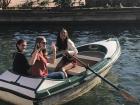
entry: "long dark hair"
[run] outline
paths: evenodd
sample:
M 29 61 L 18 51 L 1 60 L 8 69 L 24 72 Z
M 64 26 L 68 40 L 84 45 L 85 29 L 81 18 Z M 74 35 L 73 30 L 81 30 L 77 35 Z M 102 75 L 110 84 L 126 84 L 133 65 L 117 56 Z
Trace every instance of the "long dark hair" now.
M 67 30 L 63 28 L 60 33 L 57 37 L 56 45 L 58 49 L 58 51 L 67 50 L 68 48 L 68 44 L 67 43 L 69 38 Z M 62 32 L 66 32 L 66 38 L 65 38 L 63 42 L 62 39 L 60 37 L 61 33 L 64 33 Z

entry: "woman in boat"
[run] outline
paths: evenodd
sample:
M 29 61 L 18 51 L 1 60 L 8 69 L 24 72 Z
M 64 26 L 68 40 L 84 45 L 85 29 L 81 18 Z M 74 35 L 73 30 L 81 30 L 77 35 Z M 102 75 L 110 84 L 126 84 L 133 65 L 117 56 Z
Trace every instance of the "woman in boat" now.
M 57 51 L 59 52 L 63 52 L 63 56 L 64 55 L 62 59 L 58 64 L 59 65 L 57 65 L 55 70 L 62 70 L 65 74 L 66 78 L 67 76 L 67 75 L 66 71 L 74 67 L 75 67 L 76 63 L 77 64 L 75 60 L 70 57 L 66 56 L 68 55 L 69 55 L 69 54 L 73 56 L 77 54 L 78 52 L 77 48 L 75 46 L 74 42 L 69 38 L 68 33 L 66 29 L 62 29 L 60 33 L 57 37 L 56 45 L 57 47 Z
M 64 78 L 64 73 L 62 72 L 53 72 L 49 73 L 48 71 L 48 67 L 49 63 L 53 64 L 55 63 L 56 55 L 56 48 L 55 44 L 51 44 L 53 45 L 51 46 L 53 54 L 52 55 L 49 60 L 46 53 L 46 41 L 45 37 L 41 36 L 38 36 L 36 39 L 35 47 L 34 48 L 31 59 L 29 63 L 30 63 L 31 66 L 32 64 L 31 71 L 33 76 L 40 77 L 46 77 L 56 79 L 60 79 Z
M 27 59 L 26 58 L 24 54 L 25 50 L 27 46 L 27 42 L 25 40 L 21 39 L 19 40 L 18 40 L 16 44 L 17 52 L 13 54 L 13 59 L 14 57 L 13 64 L 13 71 L 18 74 L 27 76 L 28 75 L 28 71 L 30 67 L 30 66 Z

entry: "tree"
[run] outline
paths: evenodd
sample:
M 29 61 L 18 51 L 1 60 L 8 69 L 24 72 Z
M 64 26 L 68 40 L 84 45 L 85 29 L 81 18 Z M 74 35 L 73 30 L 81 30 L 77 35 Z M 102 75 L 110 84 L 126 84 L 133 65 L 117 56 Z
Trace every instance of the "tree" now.
M 10 3 L 12 1 L 10 0 L 0 0 L 0 6 L 2 9 L 6 9 Z
M 28 0 L 24 3 L 23 3 L 21 7 L 24 8 L 28 9 L 27 8 L 29 9 L 30 7 L 31 9 L 34 3 L 32 0 Z
M 49 0 L 43 0 L 45 1 L 39 0 L 37 0 L 37 2 L 39 5 L 44 7 L 49 4 Z
M 70 7 L 71 0 L 54 0 L 54 1 L 59 7 L 64 8 Z

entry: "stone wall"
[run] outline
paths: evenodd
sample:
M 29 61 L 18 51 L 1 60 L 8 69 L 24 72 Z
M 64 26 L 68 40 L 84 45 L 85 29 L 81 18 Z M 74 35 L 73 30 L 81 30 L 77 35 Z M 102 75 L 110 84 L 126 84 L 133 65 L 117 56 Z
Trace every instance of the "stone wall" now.
M 122 8 L 118 9 L 85 9 L 81 10 L 81 9 L 66 11 L 56 11 L 38 10 L 4 10 L 0 11 L 0 22 L 84 22 L 91 21 L 89 22 L 102 21 L 140 21 L 140 8 L 125 8 L 121 9 Z

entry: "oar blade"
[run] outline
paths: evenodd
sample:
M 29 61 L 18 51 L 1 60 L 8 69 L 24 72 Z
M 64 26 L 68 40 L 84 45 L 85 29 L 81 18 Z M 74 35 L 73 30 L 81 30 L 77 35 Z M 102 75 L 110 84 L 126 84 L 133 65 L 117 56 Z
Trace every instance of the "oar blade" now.
M 140 103 L 138 99 L 130 94 L 125 90 L 121 89 L 120 92 L 120 94 L 124 97 L 122 98 L 126 98 L 124 99 L 129 102 L 136 103 L 139 105 L 139 103 Z

